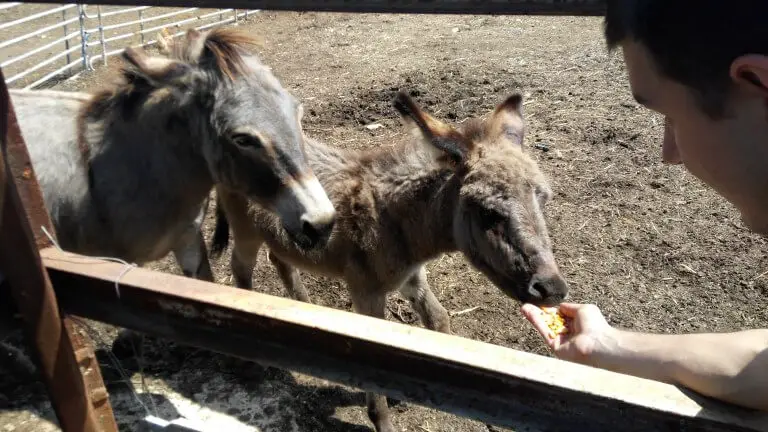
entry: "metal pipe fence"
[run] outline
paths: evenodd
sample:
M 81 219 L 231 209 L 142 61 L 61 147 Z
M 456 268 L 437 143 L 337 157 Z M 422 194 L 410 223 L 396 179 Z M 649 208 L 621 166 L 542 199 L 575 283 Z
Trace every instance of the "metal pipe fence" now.
M 153 36 L 165 27 L 173 37 L 182 36 L 189 27 L 201 30 L 223 25 L 235 25 L 259 10 L 180 8 L 156 7 L 148 6 L 130 7 L 74 4 L 35 6 L 18 2 L 8 2 L 0 5 L 0 66 L 7 74 L 6 82 L 12 87 L 29 89 L 47 85 L 95 68 L 97 64 L 106 65 L 109 57 L 122 53 L 127 46 L 151 46 L 158 42 Z

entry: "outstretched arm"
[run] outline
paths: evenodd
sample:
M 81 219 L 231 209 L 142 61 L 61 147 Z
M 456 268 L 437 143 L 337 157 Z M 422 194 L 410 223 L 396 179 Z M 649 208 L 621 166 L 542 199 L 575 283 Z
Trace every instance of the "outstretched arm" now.
M 639 333 L 620 330 L 609 326 L 597 306 L 564 303 L 560 307 L 560 313 L 570 319 L 569 333 L 552 337 L 539 309 L 531 305 L 524 305 L 522 311 L 526 317 L 542 335 L 558 358 L 635 376 L 681 385 L 704 395 L 742 406 L 768 411 L 768 329 L 751 330 L 729 333 L 666 335 Z

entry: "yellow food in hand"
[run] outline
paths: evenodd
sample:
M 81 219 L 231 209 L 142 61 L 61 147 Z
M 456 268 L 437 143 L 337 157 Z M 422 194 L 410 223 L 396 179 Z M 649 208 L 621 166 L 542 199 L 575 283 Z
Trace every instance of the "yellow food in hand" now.
M 558 308 L 554 307 L 540 307 L 543 313 L 547 325 L 550 330 L 549 337 L 554 338 L 558 335 L 562 334 L 566 334 L 568 331 L 565 318 L 560 314 Z

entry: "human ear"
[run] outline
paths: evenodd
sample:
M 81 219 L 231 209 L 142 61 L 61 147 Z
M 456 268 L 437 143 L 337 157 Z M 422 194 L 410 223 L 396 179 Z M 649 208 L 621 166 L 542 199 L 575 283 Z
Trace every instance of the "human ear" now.
M 751 54 L 739 57 L 732 62 L 730 70 L 730 76 L 733 82 L 742 89 L 768 97 L 768 56 Z

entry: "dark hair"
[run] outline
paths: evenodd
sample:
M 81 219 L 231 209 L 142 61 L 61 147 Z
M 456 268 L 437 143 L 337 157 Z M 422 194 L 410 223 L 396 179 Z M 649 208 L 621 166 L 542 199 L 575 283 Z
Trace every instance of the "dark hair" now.
M 605 36 L 609 49 L 613 49 L 623 41 L 630 40 L 640 43 L 647 48 L 662 74 L 691 88 L 699 99 L 700 105 L 707 114 L 714 117 L 723 115 L 724 107 L 732 82 L 729 75 L 730 65 L 738 57 L 747 54 L 768 54 L 768 0 L 608 0 L 604 26 Z

